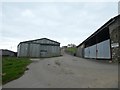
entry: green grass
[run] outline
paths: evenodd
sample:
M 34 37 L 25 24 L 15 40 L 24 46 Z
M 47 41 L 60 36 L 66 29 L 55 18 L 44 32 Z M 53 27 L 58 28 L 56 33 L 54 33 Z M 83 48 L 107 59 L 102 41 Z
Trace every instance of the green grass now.
M 29 60 L 29 58 L 24 58 L 10 57 L 3 57 L 2 60 L 2 75 L 3 73 L 2 80 L 2 84 L 4 84 L 8 82 L 18 78 L 23 75 L 25 70 L 26 70 L 26 66 L 32 62 L 32 61 Z
M 67 52 L 72 54 L 76 53 L 77 49 L 76 47 L 70 47 L 66 49 Z
M 2 84 L 2 76 L 0 76 L 0 87 Z

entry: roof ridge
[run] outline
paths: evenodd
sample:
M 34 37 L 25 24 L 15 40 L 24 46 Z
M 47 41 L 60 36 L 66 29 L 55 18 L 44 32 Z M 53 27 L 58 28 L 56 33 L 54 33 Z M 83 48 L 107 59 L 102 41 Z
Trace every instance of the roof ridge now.
M 34 41 L 46 39 L 47 40 L 61 44 L 59 42 L 46 38 L 39 38 L 41 39 L 37 39 L 25 41 L 19 43 L 18 46 L 20 43 L 33 42 Z

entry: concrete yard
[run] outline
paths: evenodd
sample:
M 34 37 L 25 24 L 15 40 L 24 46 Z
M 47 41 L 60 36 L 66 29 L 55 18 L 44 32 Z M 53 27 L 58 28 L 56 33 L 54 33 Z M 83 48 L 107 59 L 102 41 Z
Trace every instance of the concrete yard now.
M 25 74 L 21 77 L 4 85 L 3 88 L 118 88 L 118 65 L 116 64 L 106 62 L 102 62 L 88 59 L 84 59 L 76 57 L 70 55 L 64 54 L 63 56 L 59 57 L 50 58 L 40 59 L 30 59 L 33 60 L 33 63 L 28 66 L 29 70 L 25 72 Z

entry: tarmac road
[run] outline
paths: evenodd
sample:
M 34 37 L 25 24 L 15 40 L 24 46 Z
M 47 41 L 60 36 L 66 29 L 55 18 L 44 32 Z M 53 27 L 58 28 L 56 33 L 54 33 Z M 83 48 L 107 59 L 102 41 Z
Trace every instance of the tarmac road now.
M 117 64 L 113 64 L 101 62 L 98 62 L 94 60 L 84 59 L 76 57 L 70 55 L 64 54 L 63 56 L 59 57 L 50 58 L 42 59 L 30 59 L 33 60 L 33 63 L 28 66 L 29 70 L 25 72 L 25 74 L 21 77 L 4 85 L 3 88 L 118 88 L 118 66 Z

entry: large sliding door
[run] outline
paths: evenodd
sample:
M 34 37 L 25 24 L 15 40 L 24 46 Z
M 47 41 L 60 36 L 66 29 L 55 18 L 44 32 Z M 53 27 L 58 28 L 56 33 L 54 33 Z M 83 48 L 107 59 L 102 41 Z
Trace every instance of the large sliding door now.
M 96 45 L 94 45 L 89 47 L 88 47 L 84 49 L 84 57 L 87 58 L 96 58 Z
M 107 41 L 104 41 L 100 43 L 97 44 L 97 58 L 100 58 L 103 59 L 101 58 L 106 59 L 110 59 L 111 58 L 110 45 L 110 40 L 105 40 Z
M 40 57 L 40 44 L 30 44 L 29 51 L 29 56 L 32 57 Z
M 94 45 L 90 47 L 90 53 L 89 57 L 92 58 L 96 58 L 96 45 Z
M 103 59 L 111 59 L 111 55 L 110 46 L 110 39 L 106 40 L 102 42 L 96 44 L 88 47 L 84 49 L 84 57 L 86 58 L 90 58 Z

